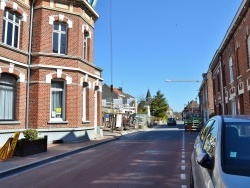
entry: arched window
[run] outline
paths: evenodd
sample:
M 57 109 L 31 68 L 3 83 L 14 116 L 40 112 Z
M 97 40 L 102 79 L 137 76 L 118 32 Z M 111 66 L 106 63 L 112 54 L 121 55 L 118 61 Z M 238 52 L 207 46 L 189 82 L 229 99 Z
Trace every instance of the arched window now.
M 67 52 L 67 33 L 68 27 L 67 29 L 67 24 L 60 22 L 54 22 L 53 27 L 53 53 L 64 54 L 68 53 Z
M 15 120 L 16 98 L 16 82 L 17 82 L 15 77 L 9 74 L 2 73 L 1 75 L 0 73 L 0 120 Z
M 17 48 L 19 48 L 19 42 L 20 24 L 20 18 L 18 15 L 11 11 L 7 9 L 6 8 L 4 12 L 3 23 L 3 30 L 2 41 L 3 43 L 11 46 Z
M 233 72 L 233 63 L 232 58 L 230 58 L 229 63 L 229 67 L 230 79 L 230 83 L 234 81 Z

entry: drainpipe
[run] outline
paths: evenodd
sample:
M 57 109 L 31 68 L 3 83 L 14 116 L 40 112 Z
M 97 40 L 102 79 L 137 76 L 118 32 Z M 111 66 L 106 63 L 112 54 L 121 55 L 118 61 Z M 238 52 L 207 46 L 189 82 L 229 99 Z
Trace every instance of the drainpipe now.
M 223 77 L 222 73 L 223 69 L 222 64 L 222 59 L 220 55 L 220 79 L 221 85 L 220 83 L 221 87 L 221 93 L 222 101 L 221 99 L 222 105 L 222 115 L 226 114 L 225 113 L 224 106 L 224 96 L 223 81 Z
M 27 79 L 26 96 L 26 120 L 25 129 L 28 129 L 29 127 L 29 99 L 30 95 L 29 91 L 30 87 L 30 70 L 31 58 L 32 44 L 33 28 L 33 23 L 34 9 L 34 5 L 36 1 L 37 0 L 33 0 L 31 5 L 30 20 L 29 34 L 29 38 L 28 55 L 28 66 Z

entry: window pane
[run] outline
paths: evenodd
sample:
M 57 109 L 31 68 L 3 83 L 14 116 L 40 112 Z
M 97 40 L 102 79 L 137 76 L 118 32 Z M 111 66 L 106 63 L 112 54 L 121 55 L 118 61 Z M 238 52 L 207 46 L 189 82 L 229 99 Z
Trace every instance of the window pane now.
M 61 81 L 53 81 L 52 84 L 52 88 L 55 89 L 61 89 L 61 91 L 64 87 L 64 83 Z
M 54 30 L 59 30 L 59 23 L 54 22 Z
M 19 24 L 19 19 L 16 15 L 15 17 L 15 23 L 18 24 Z
M 14 37 L 14 47 L 16 47 L 17 49 L 18 45 L 18 35 L 19 29 L 18 31 L 19 27 L 17 26 L 15 26 Z
M 8 19 L 12 21 L 14 20 L 14 16 L 13 13 L 12 13 L 8 11 Z
M 67 27 L 65 24 L 61 24 L 61 31 L 66 31 Z
M 8 27 L 7 30 L 8 28 L 7 33 L 7 39 L 6 43 L 9 45 L 12 45 L 12 41 L 13 29 L 13 23 L 12 25 L 9 21 L 8 23 Z
M 51 104 L 52 108 L 52 118 L 62 118 L 62 91 L 52 91 L 52 106 Z
M 66 54 L 66 34 L 61 34 L 61 46 L 60 50 L 61 54 Z
M 53 33 L 53 53 L 58 53 L 58 33 Z
M 5 26 L 6 22 L 7 21 L 3 20 L 3 28 L 2 41 L 4 44 L 5 40 Z

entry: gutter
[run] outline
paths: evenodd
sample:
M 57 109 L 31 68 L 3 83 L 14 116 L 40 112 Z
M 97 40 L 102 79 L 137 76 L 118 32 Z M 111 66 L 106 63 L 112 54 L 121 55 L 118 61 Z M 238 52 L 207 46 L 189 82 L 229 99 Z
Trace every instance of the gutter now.
M 26 118 L 25 129 L 28 129 L 29 127 L 29 105 L 30 91 L 29 93 L 30 85 L 30 74 L 31 66 L 30 68 L 31 62 L 31 57 L 32 45 L 33 29 L 34 10 L 34 5 L 36 1 L 37 0 L 33 0 L 31 5 L 30 20 L 29 37 L 28 55 L 28 66 L 27 79 L 26 96 Z

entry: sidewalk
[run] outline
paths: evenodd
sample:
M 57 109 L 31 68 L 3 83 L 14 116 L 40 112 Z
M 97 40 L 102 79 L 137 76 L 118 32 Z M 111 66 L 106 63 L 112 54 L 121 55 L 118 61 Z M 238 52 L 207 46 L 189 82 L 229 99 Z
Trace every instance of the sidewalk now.
M 118 132 L 109 132 L 105 131 L 103 132 L 104 136 L 103 137 L 96 140 L 84 141 L 82 142 L 72 143 L 52 144 L 48 144 L 48 147 L 47 152 L 45 152 L 37 154 L 24 157 L 20 157 L 14 156 L 11 158 L 9 158 L 5 161 L 0 161 L 0 177 L 3 178 L 10 175 L 22 170 L 29 169 L 27 168 L 33 167 L 64 157 L 83 151 L 102 144 L 110 142 L 117 139 L 121 136 L 125 134 L 127 134 L 127 132 L 120 133 Z

